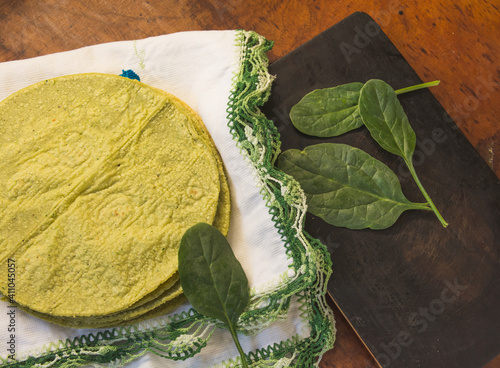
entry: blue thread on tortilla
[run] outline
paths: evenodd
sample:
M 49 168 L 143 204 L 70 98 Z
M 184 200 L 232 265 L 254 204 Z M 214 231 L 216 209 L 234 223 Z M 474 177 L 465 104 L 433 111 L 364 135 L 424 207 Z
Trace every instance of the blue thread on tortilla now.
M 128 70 L 122 70 L 122 74 L 121 72 L 120 76 L 125 77 L 130 79 L 134 79 L 140 81 L 140 77 L 132 70 L 130 69 Z

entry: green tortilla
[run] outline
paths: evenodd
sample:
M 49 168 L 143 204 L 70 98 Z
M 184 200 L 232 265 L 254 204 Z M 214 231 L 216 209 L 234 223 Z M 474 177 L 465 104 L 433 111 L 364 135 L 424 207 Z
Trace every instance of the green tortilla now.
M 229 226 L 230 204 L 229 188 L 221 159 L 200 118 L 184 103 L 170 94 L 129 79 L 105 74 L 80 74 L 43 81 L 15 93 L 0 103 L 0 204 L 4 212 L 0 224 L 0 260 L 14 259 L 16 266 L 16 292 L 13 300 L 25 309 L 49 316 L 95 319 L 138 308 L 154 301 L 173 287 L 169 281 L 177 272 L 177 251 L 183 232 L 198 222 L 214 223 L 225 234 Z M 4 267 L 0 272 L 0 293 L 8 295 L 8 271 Z

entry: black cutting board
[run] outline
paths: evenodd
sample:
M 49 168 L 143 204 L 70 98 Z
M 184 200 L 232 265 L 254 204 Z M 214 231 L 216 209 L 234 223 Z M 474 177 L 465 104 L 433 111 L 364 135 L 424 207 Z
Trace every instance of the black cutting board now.
M 450 226 L 444 229 L 431 211 L 406 211 L 390 229 L 356 231 L 334 227 L 311 215 L 306 217 L 306 231 L 324 242 L 332 256 L 333 274 L 328 285 L 328 291 L 382 367 L 447 367 L 481 367 L 500 353 L 500 182 L 428 89 L 399 96 L 417 136 L 417 148 L 414 159 L 419 178 Z M 425 201 L 399 158 L 381 150 L 363 128 L 339 137 L 330 139 L 308 137 L 295 130 L 288 117 L 290 108 L 311 90 L 357 81 L 362 82 L 375 78 L 384 80 L 396 89 L 423 82 L 375 22 L 366 13 L 355 13 L 269 66 L 270 73 L 276 76 L 271 95 L 263 110 L 267 117 L 274 121 L 280 132 L 283 150 L 324 142 L 346 143 L 362 149 L 383 161 L 399 175 L 405 195 L 414 202 Z

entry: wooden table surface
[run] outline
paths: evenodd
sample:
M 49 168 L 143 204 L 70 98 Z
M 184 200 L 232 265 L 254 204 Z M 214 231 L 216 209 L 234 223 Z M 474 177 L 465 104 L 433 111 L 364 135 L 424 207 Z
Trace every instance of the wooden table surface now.
M 414 0 L 336 0 L 291 0 L 287 1 L 265 0 L 107 0 L 0 0 L 0 62 L 28 58 L 105 42 L 136 39 L 188 30 L 233 29 L 253 30 L 276 43 L 268 55 L 271 62 L 283 56 L 308 40 L 356 11 L 364 11 L 374 18 L 405 58 L 424 81 L 441 80 L 441 84 L 431 90 L 451 117 L 493 170 L 500 178 L 500 125 L 497 120 L 500 115 L 500 71 L 498 62 L 500 55 L 500 0 L 460 0 L 420 1 Z M 330 298 L 337 321 L 337 340 L 334 348 L 325 354 L 320 367 L 366 368 L 379 367 Z M 489 364 L 488 368 L 500 367 L 500 356 Z

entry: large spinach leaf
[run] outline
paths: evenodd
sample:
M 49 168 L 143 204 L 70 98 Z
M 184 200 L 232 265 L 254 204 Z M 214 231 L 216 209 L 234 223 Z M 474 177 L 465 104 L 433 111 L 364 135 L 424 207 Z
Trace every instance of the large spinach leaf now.
M 179 263 L 178 267 L 181 283 L 184 293 L 194 308 L 203 315 L 221 320 L 226 325 L 234 340 L 241 357 L 244 368 L 249 366 L 240 344 L 236 330 L 238 319 L 248 304 L 249 298 L 248 280 L 241 265 L 235 256 L 227 240 L 221 232 L 211 225 L 203 223 L 199 223 L 188 229 L 182 237 L 178 254 Z
M 383 148 L 389 152 L 402 157 L 419 188 L 442 225 L 446 227 L 448 225 L 439 212 L 418 178 L 413 163 L 412 159 L 416 143 L 416 137 L 402 106 L 397 97 L 397 93 L 385 81 L 373 79 L 365 83 L 360 92 L 359 105 L 360 114 L 364 124 L 369 130 L 371 135 L 379 144 Z
M 410 201 L 403 195 L 398 178 L 386 165 L 359 149 L 343 144 L 323 143 L 306 147 L 303 151 L 293 149 L 285 151 L 280 155 L 277 164 L 280 169 L 293 177 L 299 182 L 305 193 L 309 212 L 323 219 L 332 225 L 356 229 L 368 228 L 375 229 L 383 229 L 392 225 L 404 211 L 412 209 L 430 209 L 426 203 L 414 203 Z

